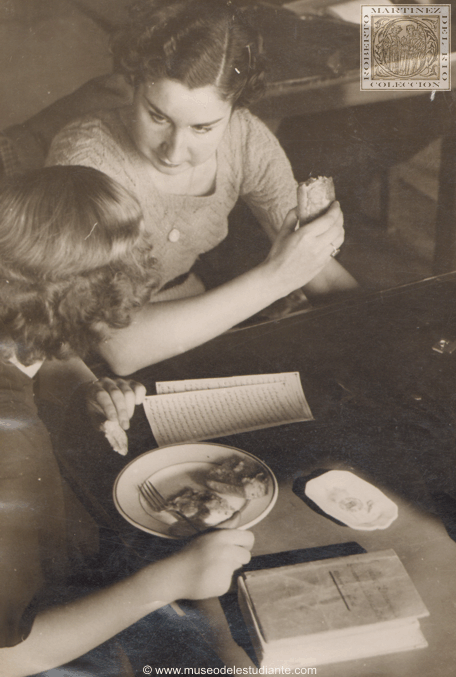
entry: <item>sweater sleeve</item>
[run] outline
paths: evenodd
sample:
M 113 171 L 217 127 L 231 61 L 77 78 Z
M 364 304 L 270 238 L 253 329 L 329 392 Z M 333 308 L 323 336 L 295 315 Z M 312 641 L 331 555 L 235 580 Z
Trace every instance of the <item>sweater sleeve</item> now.
M 46 161 L 46 166 L 61 165 L 81 165 L 91 167 L 103 172 L 118 182 L 130 191 L 135 192 L 135 183 L 125 169 L 125 152 L 114 138 L 110 130 L 101 117 L 95 116 L 87 116 L 71 123 L 58 133 L 52 142 Z
M 296 206 L 296 192 L 297 184 L 294 178 L 291 166 L 281 146 L 276 138 L 263 122 L 246 110 L 241 110 L 238 116 L 238 123 L 241 127 L 239 136 L 242 140 L 242 178 L 240 195 L 249 206 L 271 239 L 275 238 L 275 233 L 279 230 L 288 211 Z

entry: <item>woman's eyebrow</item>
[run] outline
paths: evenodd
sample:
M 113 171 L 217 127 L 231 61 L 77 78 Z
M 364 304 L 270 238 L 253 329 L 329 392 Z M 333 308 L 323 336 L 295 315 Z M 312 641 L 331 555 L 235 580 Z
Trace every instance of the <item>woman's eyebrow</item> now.
M 198 123 L 197 123 L 191 126 L 195 127 L 203 127 L 210 126 L 214 125 L 223 120 L 225 116 L 223 116 L 223 117 L 216 120 L 210 122 Z
M 169 119 L 170 118 L 155 105 L 145 96 L 144 98 L 149 107 L 153 109 L 157 114 L 167 119 Z
M 169 120 L 170 118 L 154 104 L 145 96 L 144 98 L 147 103 L 153 111 L 162 117 Z M 223 120 L 225 116 L 210 122 L 196 123 L 191 127 L 203 127 L 210 126 L 214 125 Z

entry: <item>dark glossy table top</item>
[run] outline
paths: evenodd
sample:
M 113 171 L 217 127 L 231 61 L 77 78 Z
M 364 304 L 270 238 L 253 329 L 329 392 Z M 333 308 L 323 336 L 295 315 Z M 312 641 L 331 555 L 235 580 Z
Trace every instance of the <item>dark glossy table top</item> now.
M 433 494 L 450 496 L 456 486 L 454 466 L 455 435 L 454 422 L 456 355 L 439 354 L 431 348 L 440 338 L 456 339 L 456 275 L 452 274 L 387 292 L 374 294 L 261 326 L 230 332 L 191 352 L 137 373 L 152 394 L 155 381 L 268 372 L 299 371 L 304 390 L 316 420 L 233 436 L 217 441 L 249 451 L 268 463 L 279 480 L 279 501 L 270 515 L 255 528 L 255 554 L 355 540 L 369 551 L 391 547 L 397 551 L 432 613 L 421 625 L 431 647 L 427 649 L 370 661 L 373 672 L 365 672 L 364 662 L 353 662 L 318 668 L 326 676 L 415 675 L 422 664 L 439 677 L 453 677 L 455 650 L 446 630 L 456 624 L 456 578 L 454 574 L 456 544 L 450 539 L 436 513 Z M 386 531 L 362 532 L 339 526 L 313 511 L 292 491 L 293 481 L 319 468 L 348 468 L 384 490 L 399 506 L 399 519 Z M 127 459 L 112 453 L 102 437 L 82 429 L 75 416 L 68 449 L 71 460 L 80 459 L 76 473 L 84 477 L 83 491 L 100 511 L 100 522 L 106 517 L 132 546 L 167 549 L 167 543 L 133 529 L 118 516 L 110 498 L 115 475 L 134 456 L 156 446 L 143 412 L 138 410 L 129 433 L 130 451 Z
M 456 313 L 453 306 L 456 293 L 456 273 L 389 291 L 365 295 L 350 301 L 316 309 L 298 316 L 228 333 L 192 351 L 138 372 L 134 377 L 146 385 L 149 394 L 154 394 L 155 381 L 289 371 L 299 371 L 305 393 L 314 416 L 314 421 L 233 436 L 222 441 L 262 456 L 267 461 L 276 458 L 279 443 L 281 461 L 278 473 L 284 475 L 296 473 L 299 457 L 303 472 L 312 471 L 315 467 L 347 459 L 411 499 L 427 505 L 423 485 L 450 492 L 456 487 L 456 478 L 451 461 L 455 444 L 456 354 L 439 354 L 431 348 L 441 338 L 456 339 Z M 138 408 L 129 433 L 131 457 L 156 446 L 144 414 Z M 85 432 L 86 439 L 79 442 L 94 448 L 92 454 L 105 456 L 104 440 L 81 428 L 76 417 L 70 439 Z M 126 459 L 109 455 L 111 473 L 119 472 Z

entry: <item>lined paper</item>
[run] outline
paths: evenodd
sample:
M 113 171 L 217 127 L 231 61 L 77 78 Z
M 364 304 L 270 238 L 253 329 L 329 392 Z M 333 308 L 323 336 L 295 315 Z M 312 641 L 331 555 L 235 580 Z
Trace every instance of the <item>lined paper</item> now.
M 162 393 L 145 398 L 144 409 L 156 441 L 160 446 L 182 442 L 193 442 L 295 422 L 312 420 L 312 415 L 304 395 L 298 373 L 232 377 L 224 379 L 204 379 L 157 383 L 157 389 Z
M 198 379 L 193 379 L 159 382 L 156 383 L 156 389 L 158 394 L 176 393 L 181 392 L 211 389 L 250 385 L 266 383 L 286 383 L 292 389 L 299 388 L 304 398 L 301 384 L 299 372 L 281 372 L 281 373 L 246 375 L 229 377 Z

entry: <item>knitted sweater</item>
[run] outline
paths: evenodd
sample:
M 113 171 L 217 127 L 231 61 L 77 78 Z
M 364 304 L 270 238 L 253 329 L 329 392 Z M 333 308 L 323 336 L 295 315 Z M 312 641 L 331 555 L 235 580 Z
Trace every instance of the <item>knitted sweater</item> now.
M 46 165 L 64 164 L 91 166 L 108 174 L 136 196 L 143 211 L 146 228 L 153 234 L 154 250 L 163 284 L 189 271 L 200 254 L 209 251 L 225 239 L 228 231 L 228 215 L 239 197 L 244 199 L 271 238 L 280 227 L 287 212 L 296 205 L 296 185 L 289 162 L 276 138 L 261 121 L 244 108 L 234 112 L 217 152 L 217 172 L 214 192 L 205 196 L 178 195 L 159 192 L 154 185 L 150 170 L 150 162 L 138 152 L 125 127 L 117 110 L 103 112 L 76 120 L 64 128 L 53 140 Z M 178 296 L 189 295 L 180 284 Z M 162 300 L 162 292 L 153 300 Z

